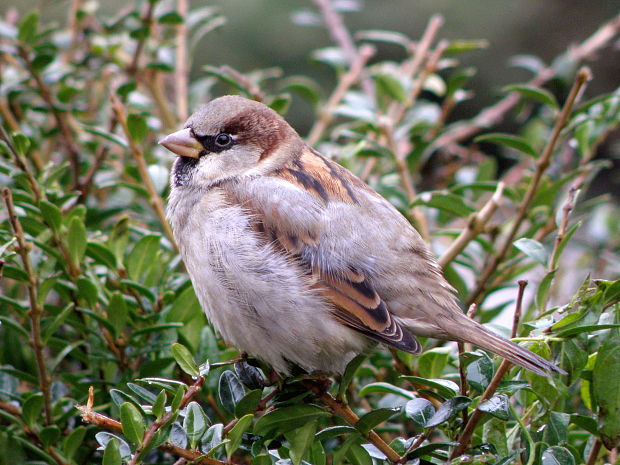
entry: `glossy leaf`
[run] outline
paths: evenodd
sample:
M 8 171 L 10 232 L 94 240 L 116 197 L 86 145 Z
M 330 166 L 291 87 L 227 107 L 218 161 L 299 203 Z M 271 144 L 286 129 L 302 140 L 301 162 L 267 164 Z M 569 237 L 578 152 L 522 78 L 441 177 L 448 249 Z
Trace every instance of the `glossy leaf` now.
M 363 354 L 357 356 L 350 361 L 347 365 L 344 373 L 340 382 L 338 394 L 338 398 L 346 400 L 346 391 L 354 376 L 358 369 L 362 364 L 367 357 Z
M 423 398 L 417 398 L 407 402 L 405 406 L 405 415 L 409 418 L 418 426 L 425 427 L 426 425 L 435 414 L 436 410 L 431 402 Z
M 358 430 L 362 433 L 365 434 L 378 425 L 386 421 L 395 415 L 400 412 L 400 408 L 380 408 L 364 414 L 354 426 Z
M 475 138 L 475 143 L 484 142 L 488 142 L 506 146 L 527 154 L 534 158 L 538 158 L 538 154 L 527 140 L 521 137 L 510 134 L 498 133 L 490 133 L 479 136 Z
M 425 427 L 430 427 L 438 425 L 446 421 L 471 404 L 472 400 L 467 397 L 463 396 L 455 396 L 442 404 L 436 411 L 432 418 L 426 423 Z
M 195 446 L 206 431 L 210 423 L 208 418 L 201 406 L 197 402 L 193 401 L 187 405 L 185 412 L 185 417 L 183 423 L 183 428 L 186 433 L 192 449 L 196 447 Z
M 297 405 L 282 407 L 269 412 L 261 417 L 256 423 L 254 429 L 254 433 L 260 435 L 265 435 L 270 434 L 276 431 L 283 432 L 289 429 L 300 426 L 319 417 L 327 416 L 330 414 L 319 407 L 312 405 L 305 405 Z
M 102 463 L 104 465 L 119 465 L 122 459 L 121 457 L 119 443 L 117 439 L 111 438 L 105 447 Z
M 200 376 L 200 372 L 198 366 L 195 361 L 193 357 L 187 348 L 181 344 L 176 343 L 171 346 L 171 351 L 174 358 L 182 370 L 188 374 L 194 377 Z
M 231 370 L 226 370 L 220 375 L 219 382 L 219 399 L 222 405 L 227 411 L 231 413 L 235 412 L 235 405 L 245 397 L 246 393 L 244 388 L 237 376 Z
M 86 251 L 87 243 L 87 236 L 86 229 L 83 222 L 80 218 L 73 216 L 69 223 L 67 235 L 67 246 L 72 262 L 77 264 L 80 263 Z
M 317 427 L 317 421 L 315 420 L 309 422 L 303 426 L 295 429 L 285 434 L 290 446 L 289 447 L 289 454 L 292 461 L 293 465 L 300 465 L 302 459 L 311 446 L 314 440 Z
M 228 457 L 230 457 L 233 452 L 238 449 L 239 445 L 241 444 L 243 433 L 247 431 L 252 424 L 253 418 L 253 414 L 248 414 L 241 418 L 240 418 L 233 428 L 228 433 L 227 437 L 230 441 L 225 446 Z
M 511 419 L 512 417 L 508 395 L 504 394 L 497 394 L 489 399 L 482 402 L 477 406 L 479 410 L 490 414 L 499 419 L 505 421 Z
M 521 238 L 514 242 L 514 246 L 516 247 L 524 253 L 529 257 L 541 265 L 546 266 L 548 259 L 548 254 L 544 246 L 539 242 L 535 240 L 527 238 Z
M 221 444 L 222 444 L 223 426 L 220 422 L 219 424 L 215 424 L 209 427 L 203 436 L 201 442 L 200 448 L 203 453 L 208 454 Z
M 575 465 L 575 460 L 573 456 L 567 448 L 557 446 L 553 446 L 548 448 L 543 451 L 541 458 L 541 465 Z
M 129 402 L 124 402 L 120 407 L 120 413 L 123 435 L 130 441 L 137 444 L 141 444 L 143 436 L 144 436 L 145 428 L 144 420 L 139 410 L 135 406 L 135 405 Z

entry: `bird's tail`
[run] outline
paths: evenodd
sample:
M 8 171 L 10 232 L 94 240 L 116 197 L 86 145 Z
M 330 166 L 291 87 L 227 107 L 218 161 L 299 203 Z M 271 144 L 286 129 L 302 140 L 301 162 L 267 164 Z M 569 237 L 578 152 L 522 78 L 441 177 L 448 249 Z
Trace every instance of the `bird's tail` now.
M 490 351 L 501 356 L 514 364 L 521 366 L 539 375 L 545 376 L 549 376 L 549 372 L 554 372 L 564 374 L 567 373 L 550 361 L 496 334 L 473 320 L 468 318 L 463 315 L 463 320 L 459 322 L 461 329 L 457 334 L 461 340 Z

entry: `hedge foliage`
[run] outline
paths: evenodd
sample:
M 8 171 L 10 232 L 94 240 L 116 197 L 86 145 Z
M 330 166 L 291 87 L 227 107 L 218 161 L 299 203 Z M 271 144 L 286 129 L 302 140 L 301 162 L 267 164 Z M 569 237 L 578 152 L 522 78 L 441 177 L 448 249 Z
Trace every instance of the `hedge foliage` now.
M 115 16 L 102 15 L 91 2 L 75 2 L 66 25 L 41 24 L 38 13 L 8 14 L 0 23 L 2 141 L 0 145 L 0 180 L 3 198 L 0 222 L 0 464 L 174 463 L 331 464 L 369 465 L 386 463 L 593 464 L 616 460 L 620 428 L 620 211 L 609 195 L 591 198 L 582 195 L 606 161 L 597 158 L 597 150 L 620 121 L 620 90 L 597 96 L 588 95 L 589 69 L 579 67 L 618 37 L 618 18 L 601 27 L 596 44 L 585 40 L 548 65 L 534 59 L 514 61 L 531 72 L 531 80 L 502 89 L 496 103 L 468 121 L 454 118 L 451 111 L 477 97 L 467 88 L 476 71 L 459 63 L 460 54 L 485 45 L 482 41 L 439 41 L 441 18 L 433 17 L 421 39 L 393 31 L 357 31 L 354 38 L 342 24 L 342 12 L 325 0 L 315 2 L 336 45 L 311 52 L 312 59 L 332 70 L 338 81 L 334 89 L 323 88 L 306 76 L 286 76 L 274 69 L 244 71 L 207 65 L 188 82 L 187 59 L 192 47 L 226 22 L 213 7 L 171 11 L 166 2 L 153 0 L 129 4 Z M 260 361 L 241 359 L 234 348 L 226 347 L 206 322 L 163 217 L 171 157 L 156 144 L 159 137 L 177 128 L 194 106 L 222 93 L 238 93 L 265 102 L 281 113 L 304 98 L 317 110 L 308 141 L 359 175 L 406 214 L 434 248 L 448 278 L 472 317 L 491 325 L 508 312 L 514 340 L 555 361 L 569 374 L 546 378 L 526 372 L 476 349 L 424 340 L 425 354 L 417 357 L 380 348 L 352 361 L 343 377 L 276 379 Z M 393 46 L 401 58 L 387 61 L 373 55 L 377 43 Z M 495 124 L 511 119 L 517 129 L 509 134 L 495 132 Z

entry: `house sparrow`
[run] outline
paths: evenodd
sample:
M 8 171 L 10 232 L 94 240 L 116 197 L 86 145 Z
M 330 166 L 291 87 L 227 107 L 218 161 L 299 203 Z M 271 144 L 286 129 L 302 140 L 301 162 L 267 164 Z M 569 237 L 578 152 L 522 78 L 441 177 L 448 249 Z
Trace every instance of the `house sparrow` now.
M 286 375 L 296 366 L 308 372 L 342 373 L 347 363 L 357 354 L 368 350 L 375 341 L 412 354 L 421 353 L 421 346 L 414 335 L 471 343 L 497 354 L 540 375 L 548 371 L 563 372 L 551 362 L 499 336 L 464 315 L 431 252 L 415 229 L 390 203 L 352 173 L 310 148 L 283 118 L 263 104 L 236 96 L 223 96 L 202 107 L 187 120 L 184 128 L 162 139 L 159 143 L 179 156 L 173 164 L 167 214 L 197 296 L 211 323 L 228 343 L 269 363 L 277 372 Z

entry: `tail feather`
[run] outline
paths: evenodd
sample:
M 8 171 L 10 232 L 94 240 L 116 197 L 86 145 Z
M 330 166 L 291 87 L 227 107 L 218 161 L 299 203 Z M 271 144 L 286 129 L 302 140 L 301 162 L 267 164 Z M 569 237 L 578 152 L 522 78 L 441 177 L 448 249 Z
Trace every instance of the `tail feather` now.
M 562 374 L 567 373 L 550 361 L 496 334 L 472 320 L 467 319 L 467 323 L 461 326 L 462 328 L 458 336 L 464 341 L 490 351 L 501 356 L 514 364 L 521 366 L 541 376 L 549 376 L 549 372 L 554 372 Z

